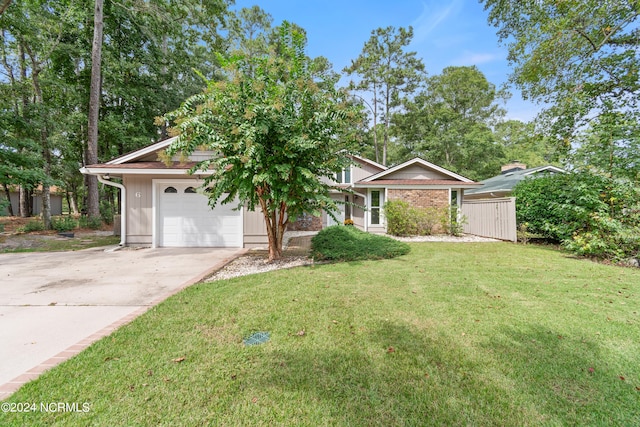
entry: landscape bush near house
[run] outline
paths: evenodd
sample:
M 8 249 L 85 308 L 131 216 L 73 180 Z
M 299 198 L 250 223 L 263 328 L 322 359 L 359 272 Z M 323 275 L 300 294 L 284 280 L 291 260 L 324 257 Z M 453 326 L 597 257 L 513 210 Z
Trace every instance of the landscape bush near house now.
M 640 256 L 640 190 L 628 181 L 616 180 L 586 172 L 576 172 L 526 180 L 517 185 L 514 191 L 518 224 L 527 224 L 528 231 L 560 243 L 567 249 L 576 254 L 617 261 Z
M 37 231 L 43 231 L 44 229 L 44 225 L 42 221 L 36 220 L 35 219 L 26 223 L 25 225 L 18 228 L 17 231 L 21 233 L 27 233 Z
M 78 221 L 78 224 L 80 228 L 86 228 L 94 230 L 99 230 L 102 226 L 102 219 L 99 217 L 97 217 L 81 216 Z
M 336 225 L 321 230 L 311 241 L 312 247 L 312 258 L 319 260 L 348 261 L 375 259 L 381 259 L 392 258 L 409 253 L 410 249 L 409 245 L 385 236 L 376 235 L 362 231 L 354 227 L 348 227 Z
M 458 220 L 458 211 L 456 206 L 448 207 L 426 207 L 428 208 L 410 206 L 408 202 L 400 200 L 392 200 L 385 203 L 384 209 L 387 222 L 387 232 L 392 235 L 399 236 L 415 236 L 432 235 L 439 224 L 441 232 L 457 236 L 462 234 L 462 226 L 464 220 Z
M 51 223 L 53 229 L 59 232 L 65 232 L 73 230 L 77 227 L 78 223 L 74 217 L 66 215 L 68 216 L 56 217 L 52 218 Z

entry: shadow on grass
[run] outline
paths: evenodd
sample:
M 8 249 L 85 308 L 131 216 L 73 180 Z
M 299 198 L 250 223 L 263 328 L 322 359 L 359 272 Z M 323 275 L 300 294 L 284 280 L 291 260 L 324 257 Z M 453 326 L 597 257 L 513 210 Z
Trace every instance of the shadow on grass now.
M 501 334 L 495 334 L 485 346 L 495 353 L 495 357 L 507 372 L 519 373 L 521 378 L 513 378 L 531 402 L 537 402 L 538 409 L 567 425 L 631 425 L 640 420 L 640 409 L 638 405 L 638 391 L 621 379 L 620 360 L 606 351 L 604 347 L 595 340 L 577 336 L 567 336 L 552 330 L 535 325 L 531 325 L 519 329 L 507 326 L 501 328 Z
M 533 326 L 520 330 L 506 328 L 500 336 L 486 342 L 487 351 L 478 355 L 474 348 L 441 335 L 430 336 L 409 325 L 381 321 L 376 325 L 360 333 L 346 327 L 339 333 L 353 336 L 350 342 L 342 337 L 343 348 L 318 348 L 316 352 L 305 346 L 299 350 L 278 351 L 275 364 L 264 379 L 263 387 L 276 387 L 283 393 L 302 394 L 328 408 L 327 419 L 342 425 L 538 425 L 546 423 L 564 425 L 626 425 L 638 416 L 637 391 L 620 381 L 613 367 L 595 366 L 595 373 L 589 370 L 593 363 L 607 365 L 597 343 L 576 338 L 560 337 L 554 332 Z
M 442 336 L 432 337 L 406 325 L 380 321 L 378 325 L 355 334 L 350 344 L 341 348 L 313 351 L 306 350 L 278 352 L 277 363 L 269 370 L 270 374 L 264 378 L 264 387 L 279 387 L 282 393 L 293 392 L 311 396 L 312 401 L 319 401 L 329 408 L 328 419 L 341 425 L 527 425 L 518 417 L 519 408 L 514 404 L 510 391 L 478 374 L 483 369 L 465 349 L 452 343 Z M 344 334 L 354 334 L 353 330 L 344 330 Z

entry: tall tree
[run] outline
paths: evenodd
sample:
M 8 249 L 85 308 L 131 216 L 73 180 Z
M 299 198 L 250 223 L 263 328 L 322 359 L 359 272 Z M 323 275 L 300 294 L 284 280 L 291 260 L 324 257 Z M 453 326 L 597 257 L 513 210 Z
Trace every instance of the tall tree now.
M 203 146 L 219 155 L 198 163 L 194 170 L 213 171 L 204 182 L 204 187 L 211 187 L 209 194 L 210 204 L 231 203 L 237 198 L 251 210 L 260 208 L 264 216 L 269 242 L 269 260 L 281 258 L 283 234 L 289 221 L 304 213 L 319 213 L 321 209 L 336 210 L 336 203 L 328 194 L 332 187 L 320 178 L 330 178 L 350 163 L 345 151 L 345 135 L 359 116 L 348 100 L 348 95 L 335 89 L 336 81 L 319 81 L 312 62 L 304 53 L 304 35 L 294 30 L 290 24 L 284 23 L 280 28 L 280 37 L 275 50 L 270 55 L 239 58 L 222 62 L 227 79 L 219 82 L 209 81 L 208 88 L 204 93 L 191 97 L 177 110 L 167 116 L 177 124 L 175 129 L 181 136 L 169 152 L 180 151 L 187 154 Z
M 91 58 L 91 77 L 89 99 L 87 150 L 86 160 L 89 165 L 98 163 L 98 129 L 100 102 L 101 84 L 101 66 L 103 35 L 103 0 L 94 0 L 94 29 Z M 92 175 L 87 175 L 85 178 L 87 182 L 87 215 L 90 217 L 100 217 L 99 193 L 97 177 Z
M 231 45 L 231 49 L 238 51 L 245 55 L 250 59 L 268 53 L 269 37 L 273 20 L 270 14 L 269 14 L 255 4 L 252 8 L 242 8 L 231 21 L 230 28 L 229 41 Z
M 489 22 L 498 28 L 498 36 L 508 45 L 510 62 L 514 68 L 511 79 L 522 91 L 525 97 L 545 102 L 549 107 L 543 116 L 552 132 L 566 151 L 570 148 L 572 139 L 583 126 L 599 114 L 619 113 L 625 115 L 629 124 L 638 119 L 639 112 L 640 78 L 640 31 L 637 26 L 640 15 L 640 3 L 636 0 L 528 0 L 515 2 L 506 0 L 481 0 L 489 11 Z
M 474 179 L 482 179 L 494 175 L 503 160 L 503 153 L 493 134 L 492 127 L 504 116 L 505 110 L 498 104 L 509 95 L 495 88 L 475 66 L 468 67 L 446 67 L 443 72 L 428 79 L 425 90 L 406 102 L 406 113 L 395 115 L 396 131 L 398 138 L 411 156 L 420 155 L 451 170 Z
M 595 173 L 617 180 L 629 180 L 636 183 L 640 182 L 640 125 L 636 122 L 629 122 L 625 114 L 617 113 L 607 113 L 599 116 L 584 130 L 577 136 L 569 161 L 574 167 L 584 170 L 590 170 Z
M 403 28 L 386 27 L 377 29 L 372 32 L 370 39 L 366 42 L 360 55 L 343 71 L 349 75 L 357 75 L 361 78 L 349 85 L 353 89 L 367 92 L 372 96 L 374 140 L 376 155 L 376 161 L 380 161 L 376 129 L 378 117 L 384 125 L 382 135 L 383 139 L 381 161 L 384 166 L 387 162 L 387 155 L 390 138 L 391 117 L 402 105 L 403 99 L 412 94 L 423 80 L 425 69 L 421 59 L 416 57 L 416 52 L 406 52 L 406 47 L 410 44 L 413 37 L 413 27 Z
M 504 160 L 508 162 L 517 160 L 525 164 L 529 167 L 534 167 L 552 164 L 558 164 L 557 150 L 542 133 L 537 131 L 533 122 L 526 123 L 516 120 L 505 120 L 507 121 L 497 123 L 494 129 L 494 134 L 498 142 L 502 147 L 504 154 Z

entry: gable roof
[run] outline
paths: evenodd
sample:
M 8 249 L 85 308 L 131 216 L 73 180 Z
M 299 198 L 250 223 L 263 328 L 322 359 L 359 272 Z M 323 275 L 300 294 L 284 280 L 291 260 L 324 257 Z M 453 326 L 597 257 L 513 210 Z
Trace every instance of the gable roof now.
M 141 158 L 160 150 L 166 148 L 179 138 L 176 136 L 147 146 L 128 153 L 116 158 L 109 161 L 104 164 L 109 165 L 118 165 L 134 161 Z
M 377 174 L 372 175 L 358 182 L 361 183 L 370 183 L 373 181 L 377 181 L 385 177 L 408 167 L 415 165 L 438 172 L 452 179 L 446 181 L 449 181 L 474 184 L 474 181 L 457 174 L 420 158 L 416 157 L 403 163 L 387 169 Z
M 351 154 L 350 156 L 355 160 L 361 163 L 363 163 L 371 165 L 380 170 L 383 171 L 388 169 L 388 167 L 378 163 L 374 161 L 357 155 Z
M 467 191 L 465 194 L 480 194 L 502 192 L 511 192 L 516 185 L 527 177 L 536 175 L 543 172 L 556 173 L 566 173 L 566 171 L 554 166 L 549 165 L 532 168 L 510 171 L 479 182 L 484 185 L 479 188 Z

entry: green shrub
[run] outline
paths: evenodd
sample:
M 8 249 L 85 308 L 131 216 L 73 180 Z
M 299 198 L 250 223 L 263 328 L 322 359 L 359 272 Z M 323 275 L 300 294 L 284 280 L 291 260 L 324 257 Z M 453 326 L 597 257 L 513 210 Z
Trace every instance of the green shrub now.
M 77 226 L 77 221 L 71 216 L 63 216 L 56 218 L 52 218 L 51 222 L 53 229 L 59 232 L 64 232 L 74 230 Z
M 82 228 L 86 228 L 96 230 L 101 228 L 102 226 L 102 219 L 99 217 L 95 217 L 81 216 L 78 221 L 79 227 Z
M 426 208 L 410 206 L 408 202 L 400 200 L 387 201 L 384 208 L 387 221 L 387 232 L 392 235 L 399 236 L 410 236 L 431 235 L 439 224 L 440 232 L 458 236 L 463 233 L 462 226 L 466 222 L 466 218 L 457 219 L 457 206 L 445 207 L 428 207 Z
M 423 235 L 429 235 L 433 234 L 435 227 L 440 223 L 443 231 L 449 230 L 448 210 L 446 207 L 442 208 L 434 207 L 423 208 L 410 206 L 406 201 L 398 200 L 387 201 L 384 206 L 387 223 L 387 232 L 392 235 L 400 236 Z
M 100 204 L 100 215 L 103 223 L 110 225 L 113 223 L 114 215 L 113 207 L 109 201 L 103 200 Z
M 558 174 L 524 181 L 518 184 L 513 192 L 516 197 L 516 214 L 519 225 L 526 224 L 528 231 L 562 243 L 566 249 L 579 255 L 590 256 L 618 261 L 630 257 L 636 257 L 640 251 L 640 240 L 638 236 L 640 220 L 640 190 L 630 182 L 616 180 L 586 172 L 578 172 L 567 174 Z
M 312 255 L 315 259 L 323 260 L 347 261 L 380 259 L 391 258 L 407 254 L 410 250 L 409 245 L 386 236 L 382 236 L 364 232 L 354 227 L 336 226 L 331 226 L 320 231 L 312 240 Z
M 0 196 L 0 215 L 8 215 L 8 208 L 10 204 L 9 200 L 5 199 L 7 198 L 3 196 Z
M 44 223 L 41 221 L 36 220 L 32 220 L 28 222 L 25 225 L 18 228 L 17 231 L 23 233 L 27 233 L 37 231 L 43 231 L 44 229 Z

